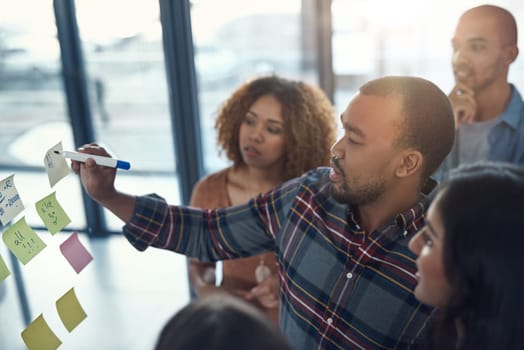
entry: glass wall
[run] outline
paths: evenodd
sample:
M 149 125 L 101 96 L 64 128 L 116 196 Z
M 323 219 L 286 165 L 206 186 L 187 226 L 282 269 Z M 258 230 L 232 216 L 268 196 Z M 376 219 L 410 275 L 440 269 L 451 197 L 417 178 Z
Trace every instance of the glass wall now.
M 145 0 L 137 1 L 114 0 L 109 2 L 101 0 L 76 0 L 76 11 L 87 73 L 89 97 L 96 137 L 95 141 L 104 145 L 117 157 L 131 162 L 132 170 L 128 172 L 120 171 L 117 184 L 120 189 L 137 194 L 156 192 L 162 195 L 171 203 L 180 203 L 177 179 L 175 171 L 174 150 L 170 119 L 158 2 Z M 106 210 L 110 230 L 119 230 L 122 225 L 120 221 Z
M 15 2 L 0 0 L 0 87 L 0 162 L 0 181 L 12 174 L 19 193 L 27 209 L 23 214 L 30 225 L 42 227 L 42 223 L 35 210 L 31 210 L 31 206 L 52 191 L 44 168 L 44 160 L 45 152 L 61 140 L 64 148 L 70 149 L 74 145 L 65 103 L 61 74 L 60 53 L 52 1 L 48 0 L 41 1 L 23 0 Z M 78 179 L 72 175 L 55 186 L 62 193 L 69 193 L 69 196 L 56 195 L 66 206 L 80 209 L 70 213 L 73 222 L 71 228 L 85 228 L 85 220 Z

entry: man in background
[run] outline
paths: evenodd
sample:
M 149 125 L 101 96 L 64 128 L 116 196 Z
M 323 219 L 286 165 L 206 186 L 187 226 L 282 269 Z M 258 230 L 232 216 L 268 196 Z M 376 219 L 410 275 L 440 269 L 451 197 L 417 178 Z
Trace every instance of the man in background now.
M 508 82 L 509 67 L 518 57 L 516 20 L 510 12 L 500 7 L 489 5 L 483 5 L 468 10 L 460 18 L 452 42 L 453 50 L 452 63 L 456 84 L 449 95 L 455 117 L 456 135 L 454 147 L 439 170 L 437 177 L 445 177 L 447 171 L 461 164 L 484 160 L 505 161 L 524 165 L 524 105 L 521 95 L 515 86 Z

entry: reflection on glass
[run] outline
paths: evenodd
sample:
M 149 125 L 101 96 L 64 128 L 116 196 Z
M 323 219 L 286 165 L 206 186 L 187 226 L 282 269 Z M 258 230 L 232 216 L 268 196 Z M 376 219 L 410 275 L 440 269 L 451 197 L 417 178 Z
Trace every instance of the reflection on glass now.
M 164 186 L 158 192 L 172 203 L 180 202 L 176 180 L 174 156 L 162 46 L 162 37 L 158 3 L 146 0 L 138 1 L 124 1 L 78 0 L 76 4 L 77 19 L 85 58 L 91 108 L 97 141 L 105 146 L 114 155 L 131 162 L 131 172 L 119 172 L 117 179 L 117 188 L 137 194 L 154 192 L 153 183 L 163 182 Z M 121 230 L 122 223 L 107 211 L 110 229 Z M 166 179 L 159 180 L 152 175 Z

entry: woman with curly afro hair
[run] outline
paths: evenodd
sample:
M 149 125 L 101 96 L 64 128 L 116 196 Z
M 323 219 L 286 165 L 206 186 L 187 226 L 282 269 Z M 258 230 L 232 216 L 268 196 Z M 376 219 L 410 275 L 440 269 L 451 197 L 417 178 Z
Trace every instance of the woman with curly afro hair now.
M 336 120 L 333 106 L 321 90 L 305 82 L 286 79 L 276 76 L 256 78 L 240 86 L 225 102 L 219 112 L 216 120 L 217 140 L 218 145 L 232 163 L 230 167 L 209 175 L 199 181 L 192 191 L 191 206 L 203 208 L 220 208 L 244 203 L 260 193 L 267 192 L 282 182 L 298 176 L 310 169 L 329 164 L 330 148 L 336 137 Z M 221 286 L 216 286 L 216 264 L 191 259 L 189 273 L 191 285 L 197 295 L 203 297 L 219 293 L 232 294 L 249 301 L 260 309 L 274 322 L 278 323 L 278 283 L 274 253 L 267 253 L 254 257 L 224 261 Z

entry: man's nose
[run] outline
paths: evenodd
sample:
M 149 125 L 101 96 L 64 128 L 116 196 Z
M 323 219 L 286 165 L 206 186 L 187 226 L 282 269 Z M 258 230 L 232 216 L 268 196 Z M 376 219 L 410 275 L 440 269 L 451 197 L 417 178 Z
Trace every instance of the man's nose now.
M 467 62 L 467 55 L 464 49 L 455 49 L 453 52 L 452 59 L 452 63 L 455 64 L 462 64 Z
M 343 152 L 341 149 L 340 144 L 343 139 L 341 136 L 331 147 L 331 152 L 332 156 L 338 159 L 344 158 L 343 157 Z

